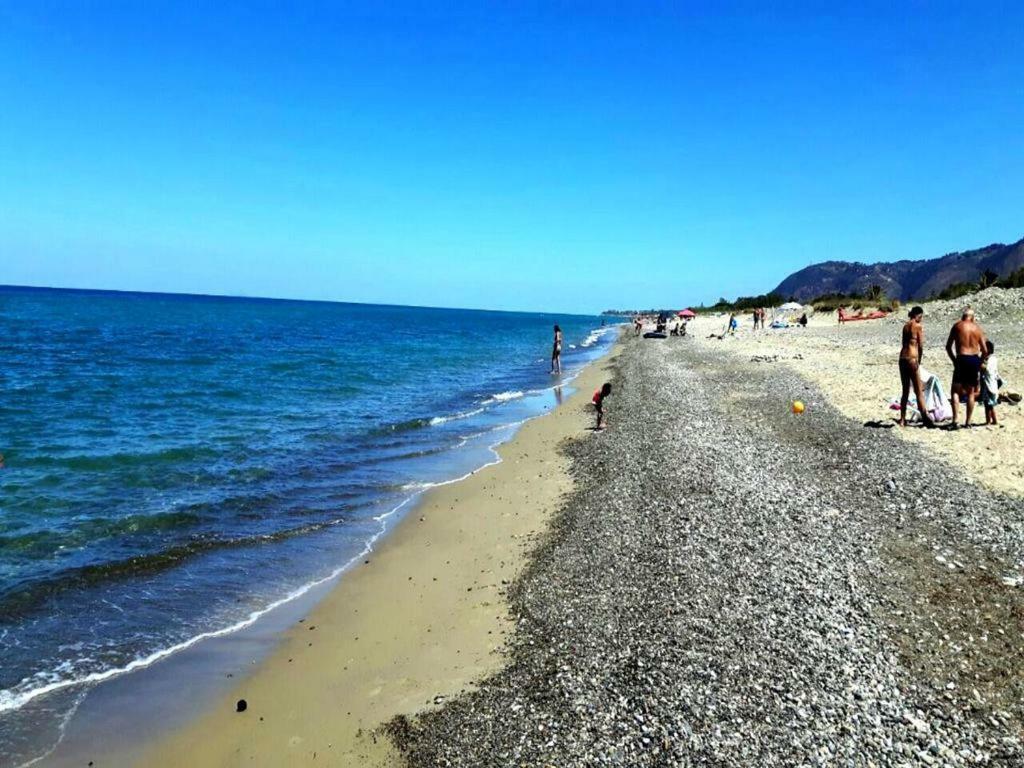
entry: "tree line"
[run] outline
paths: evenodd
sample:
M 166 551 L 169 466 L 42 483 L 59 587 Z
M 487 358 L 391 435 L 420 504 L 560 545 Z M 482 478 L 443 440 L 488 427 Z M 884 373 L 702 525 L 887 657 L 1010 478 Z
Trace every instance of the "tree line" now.
M 807 302 L 818 311 L 832 312 L 841 307 L 862 308 L 866 306 L 895 309 L 900 306 L 899 300 L 888 298 L 882 286 L 874 283 L 862 291 L 840 292 L 831 292 L 820 295 Z M 1024 287 L 1024 266 L 1003 278 L 989 268 L 975 281 L 955 282 L 925 300 L 951 300 L 991 287 L 1014 288 Z M 718 301 L 708 307 L 703 304 L 691 307 L 696 312 L 734 312 L 750 310 L 760 307 L 775 307 L 788 300 L 776 291 L 754 296 L 740 296 L 732 302 L 721 296 Z M 617 316 L 672 314 L 677 310 L 669 309 L 648 309 L 644 310 L 606 310 L 601 314 Z

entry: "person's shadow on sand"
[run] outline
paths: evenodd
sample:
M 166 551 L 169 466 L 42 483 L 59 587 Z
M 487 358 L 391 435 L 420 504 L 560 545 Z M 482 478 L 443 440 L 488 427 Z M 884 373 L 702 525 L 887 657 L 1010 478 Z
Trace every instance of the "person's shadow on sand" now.
M 863 426 L 878 429 L 890 429 L 895 426 L 895 422 L 893 421 L 871 420 L 864 423 Z

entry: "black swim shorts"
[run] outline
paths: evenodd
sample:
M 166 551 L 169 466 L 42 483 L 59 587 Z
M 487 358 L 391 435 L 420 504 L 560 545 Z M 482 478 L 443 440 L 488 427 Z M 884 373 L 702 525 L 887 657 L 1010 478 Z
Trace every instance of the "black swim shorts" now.
M 954 370 L 953 383 L 971 389 L 977 388 L 980 383 L 980 377 L 981 357 L 978 355 L 958 355 L 954 365 Z

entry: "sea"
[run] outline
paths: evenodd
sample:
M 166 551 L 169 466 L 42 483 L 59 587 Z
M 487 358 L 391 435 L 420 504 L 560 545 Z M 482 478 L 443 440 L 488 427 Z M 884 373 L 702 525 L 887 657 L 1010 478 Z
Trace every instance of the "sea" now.
M 364 556 L 427 488 L 460 478 L 500 459 L 494 449 L 523 423 L 559 402 L 579 369 L 608 351 L 618 331 L 599 317 L 201 296 L 0 287 L 0 751 L 4 764 L 23 765 L 52 749 L 84 697 L 103 683 L 160 662 L 209 638 L 228 636 L 333 578 Z M 552 326 L 558 323 L 564 334 L 563 375 L 549 373 Z

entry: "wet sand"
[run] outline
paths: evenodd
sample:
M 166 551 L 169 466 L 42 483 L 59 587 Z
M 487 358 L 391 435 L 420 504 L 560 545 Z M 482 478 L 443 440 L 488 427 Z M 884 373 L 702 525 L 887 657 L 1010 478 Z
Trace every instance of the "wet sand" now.
M 575 393 L 551 413 L 526 423 L 512 440 L 499 448 L 502 461 L 458 482 L 432 489 L 371 557 L 348 574 L 318 606 L 289 630 L 278 648 L 207 712 L 197 713 L 194 721 L 144 750 L 138 766 L 279 766 L 311 763 L 333 765 L 394 765 L 398 757 L 379 727 L 392 718 L 436 707 L 502 666 L 505 637 L 513 630 L 504 590 L 517 577 L 559 503 L 572 487 L 567 459 L 558 448 L 566 437 L 583 433 L 594 423 L 589 394 L 606 379 L 615 352 L 585 369 L 573 383 Z M 245 699 L 246 711 L 236 713 L 236 702 Z

